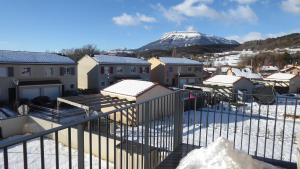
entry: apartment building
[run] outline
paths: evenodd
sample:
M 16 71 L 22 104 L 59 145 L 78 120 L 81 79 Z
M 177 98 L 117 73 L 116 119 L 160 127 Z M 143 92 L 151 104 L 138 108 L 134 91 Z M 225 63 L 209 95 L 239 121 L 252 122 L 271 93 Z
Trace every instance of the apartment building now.
M 41 52 L 12 51 L 4 50 L 0 50 L 0 101 L 5 102 L 14 103 L 18 99 L 28 99 L 30 100 L 38 96 L 47 96 L 51 99 L 55 100 L 59 96 L 63 95 L 66 91 L 73 91 L 77 90 L 76 62 L 67 57 L 56 54 Z
M 99 90 L 104 88 L 121 80 L 126 79 L 137 79 L 149 81 L 150 77 L 150 65 L 146 60 L 130 57 L 115 56 L 105 55 L 96 55 L 93 57 L 87 55 L 78 61 L 78 89 L 92 89 Z
M 159 83 L 162 85 L 168 86 L 172 86 L 182 88 L 184 84 L 198 84 L 202 83 L 203 71 L 203 64 L 197 61 L 185 58 L 164 57 L 160 57 L 158 58 L 154 57 L 150 59 L 149 58 L 148 62 L 151 63 L 151 81 Z

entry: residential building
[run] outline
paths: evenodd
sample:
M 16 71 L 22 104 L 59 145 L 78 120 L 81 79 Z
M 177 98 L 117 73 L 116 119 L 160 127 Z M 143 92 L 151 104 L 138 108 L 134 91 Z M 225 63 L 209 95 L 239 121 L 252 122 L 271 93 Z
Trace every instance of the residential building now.
M 92 89 L 98 91 L 123 79 L 133 79 L 150 80 L 150 65 L 146 60 L 130 57 L 115 56 L 105 55 L 97 55 L 93 57 L 87 55 L 78 61 L 78 89 Z
M 216 75 L 204 81 L 203 82 L 204 85 L 214 87 L 214 86 L 227 88 L 231 88 L 233 93 L 238 93 L 238 91 L 246 91 L 244 92 L 250 94 L 253 92 L 254 86 L 252 82 L 248 79 L 243 77 L 234 76 L 230 75 Z
M 203 71 L 203 64 L 197 61 L 185 58 L 164 57 L 160 57 L 158 58 L 154 57 L 148 60 L 151 64 L 151 81 L 156 82 L 162 85 L 169 86 L 173 86 L 181 88 L 186 84 L 192 84 L 190 85 L 198 84 L 202 83 Z
M 28 99 L 30 100 L 38 96 L 47 96 L 54 100 L 59 96 L 63 95 L 66 91 L 73 91 L 77 90 L 76 62 L 67 57 L 52 53 L 38 52 L 12 51 L 4 50 L 0 50 L 0 100 L 5 102 L 14 103 L 18 99 Z
M 249 78 L 247 79 L 254 80 L 258 80 L 263 78 L 259 73 L 255 73 L 250 69 L 252 68 L 247 67 L 239 69 L 241 68 L 238 68 L 230 67 L 227 71 L 227 75 L 231 75 L 235 76 Z
M 286 68 L 281 69 L 280 72 L 283 73 L 287 73 L 296 75 L 300 75 L 300 66 L 292 65 L 288 65 L 286 66 L 284 67 Z
M 273 86 L 281 93 L 285 92 L 294 93 L 299 93 L 300 91 L 300 76 L 298 75 L 291 74 L 287 73 L 275 73 L 263 79 L 267 82 L 269 83 L 266 83 Z
M 274 73 L 279 72 L 279 68 L 276 66 L 262 66 L 258 68 L 258 72 L 264 77 L 266 77 Z

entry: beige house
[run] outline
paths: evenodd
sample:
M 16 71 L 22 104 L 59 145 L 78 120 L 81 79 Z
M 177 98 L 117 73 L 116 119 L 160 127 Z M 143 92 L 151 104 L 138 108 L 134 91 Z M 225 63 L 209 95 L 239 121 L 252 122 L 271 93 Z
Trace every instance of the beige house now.
M 98 90 L 102 89 L 123 79 L 134 79 L 149 80 L 150 76 L 149 70 L 151 65 L 146 61 L 141 59 L 130 57 L 113 56 L 105 55 L 97 55 L 93 57 L 87 55 L 78 61 L 78 89 L 93 89 Z
M 101 94 L 105 96 L 116 97 L 119 99 L 123 99 L 127 100 L 132 103 L 142 103 L 158 97 L 165 96 L 172 93 L 173 91 L 158 84 L 153 82 L 137 80 L 123 80 L 121 81 L 102 90 L 101 89 Z M 172 110 L 172 107 L 168 107 L 174 98 L 169 97 L 162 100 L 164 104 L 166 109 L 159 111 L 151 111 L 152 115 L 149 117 L 152 119 L 160 117 L 164 113 L 171 113 L 169 112 L 163 112 L 166 110 Z M 142 115 L 139 116 L 135 113 L 131 114 L 133 110 L 128 110 L 129 116 L 129 124 L 137 122 L 143 122 Z M 158 106 L 158 102 L 156 99 L 156 104 L 153 100 L 150 104 L 151 110 L 158 110 L 163 107 L 161 107 L 162 102 Z M 116 109 L 117 108 L 112 106 L 100 110 L 103 112 L 107 112 Z M 116 120 L 121 122 L 121 117 L 118 113 Z M 139 111 L 137 106 L 136 109 L 138 110 L 133 112 L 139 112 L 141 115 L 142 109 L 141 107 Z M 126 122 L 126 116 L 123 116 L 123 122 Z M 117 107 L 118 109 L 122 107 Z M 154 114 L 156 112 L 159 114 Z M 142 105 L 139 106 L 142 107 Z M 139 117 L 139 119 L 136 118 Z
M 198 84 L 202 83 L 203 67 L 202 63 L 189 59 L 185 58 L 163 57 L 158 58 L 154 57 L 152 58 L 147 61 L 151 63 L 151 81 L 153 81 L 162 84 L 160 85 L 171 86 L 182 88 L 184 84 L 192 84 L 190 85 Z
M 269 82 L 268 84 L 273 86 L 278 89 L 276 90 L 282 90 L 283 92 L 285 87 L 289 93 L 299 93 L 300 91 L 300 76 L 298 75 L 291 74 L 287 73 L 275 73 L 263 79 L 267 82 Z
M 30 100 L 38 96 L 47 96 L 54 100 L 59 96 L 63 95 L 66 91 L 73 91 L 77 90 L 76 62 L 67 57 L 56 54 L 40 52 L 9 51 L 5 50 L 0 50 L 0 101 L 6 102 L 13 103 L 18 99 L 28 99 Z

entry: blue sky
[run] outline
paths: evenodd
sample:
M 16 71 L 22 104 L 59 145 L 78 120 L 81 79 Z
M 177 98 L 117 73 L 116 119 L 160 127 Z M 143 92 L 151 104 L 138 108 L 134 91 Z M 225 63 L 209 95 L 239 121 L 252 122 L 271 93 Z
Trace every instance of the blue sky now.
M 69 48 L 80 47 L 86 44 L 95 44 L 100 50 L 105 50 L 119 48 L 137 48 L 147 43 L 157 39 L 165 32 L 174 31 L 196 30 L 203 33 L 221 36 L 237 40 L 241 42 L 248 40 L 279 36 L 293 32 L 300 32 L 300 0 L 164 0 L 166 1 L 153 0 L 149 1 L 145 0 L 0 0 L 0 49 L 38 51 L 58 51 L 64 48 Z

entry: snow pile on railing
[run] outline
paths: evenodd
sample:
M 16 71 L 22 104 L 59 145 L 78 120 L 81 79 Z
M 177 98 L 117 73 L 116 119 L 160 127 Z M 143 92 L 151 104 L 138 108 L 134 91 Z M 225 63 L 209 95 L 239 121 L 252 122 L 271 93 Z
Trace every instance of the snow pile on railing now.
M 233 149 L 233 144 L 224 138 L 220 137 L 206 148 L 196 149 L 187 154 L 187 156 L 182 159 L 177 169 L 234 169 L 276 169 L 277 167 L 271 165 L 254 159 L 250 156 L 240 151 Z

